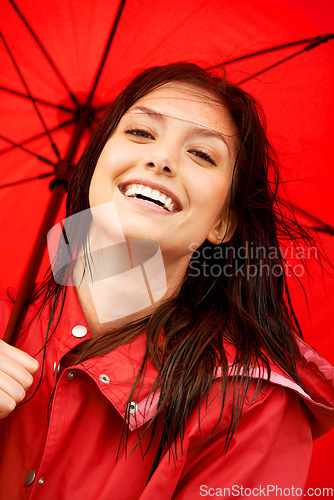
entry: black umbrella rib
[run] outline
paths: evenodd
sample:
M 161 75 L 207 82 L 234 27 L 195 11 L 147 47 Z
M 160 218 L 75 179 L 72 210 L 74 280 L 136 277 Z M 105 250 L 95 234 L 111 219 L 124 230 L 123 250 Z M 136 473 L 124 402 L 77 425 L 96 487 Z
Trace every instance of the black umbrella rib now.
M 299 51 L 275 63 L 250 76 L 238 82 L 239 86 L 240 85 L 250 80 L 255 78 L 260 75 L 276 67 L 289 60 L 299 55 L 305 51 L 305 49 L 303 49 Z
M 52 176 L 54 176 L 54 173 L 44 173 L 46 174 L 41 174 L 37 176 L 28 178 L 13 182 L 1 185 L 0 184 L 0 189 L 2 189 L 15 186 L 21 184 L 26 183 L 31 181 L 49 177 Z
M 55 104 L 33 96 L 34 101 L 59 110 L 70 113 L 74 115 L 75 114 L 75 110 L 69 108 L 61 105 Z M 17 96 L 26 99 L 31 100 L 30 96 L 21 92 L 6 87 L 0 86 L 0 91 L 3 91 Z
M 322 35 L 315 37 L 295 41 L 284 44 L 279 45 L 244 55 L 237 58 L 231 59 L 219 64 L 207 68 L 207 70 L 211 70 L 224 66 L 238 62 L 246 59 L 251 58 L 271 52 L 280 50 L 294 46 L 303 44 L 308 43 L 309 45 L 303 50 L 310 50 L 319 44 L 327 42 L 330 39 L 334 38 L 334 33 L 329 33 L 331 34 Z
M 5 149 L 0 150 L 0 156 L 9 152 L 18 147 L 20 147 L 40 138 L 45 136 L 45 133 L 40 133 L 42 134 L 37 134 L 28 138 L 21 142 Z M 70 125 L 75 123 L 75 121 L 73 120 L 69 120 L 67 121 L 62 123 L 51 129 L 50 128 L 50 132 L 53 132 Z
M 35 157 L 41 161 L 55 167 L 57 165 L 48 159 L 31 151 L 23 146 L 19 144 L 18 144 L 2 135 L 0 135 L 0 139 L 5 140 L 3 141 L 7 142 L 20 149 Z
M 95 111 L 98 112 L 104 111 L 108 106 L 111 103 L 107 103 L 99 106 L 94 107 Z
M 310 39 L 310 43 L 306 47 L 275 63 L 252 75 L 238 82 L 238 84 L 242 84 L 285 62 L 297 56 L 304 52 L 310 51 L 319 45 L 328 41 L 334 38 L 334 34 L 328 34 L 326 35 L 322 35 L 318 37 Z M 295 42 L 287 44 L 269 49 L 246 56 L 244 58 L 258 55 L 261 53 L 269 52 L 272 50 L 277 50 L 278 48 L 282 48 L 302 42 L 303 41 Z M 233 62 L 237 60 L 231 61 Z
M 9 54 L 23 84 L 29 96 L 37 114 L 48 137 L 52 147 L 58 159 L 60 159 L 60 155 L 58 150 L 57 147 L 53 141 L 49 131 L 40 113 L 35 101 L 34 100 L 31 94 L 27 84 L 14 58 L 12 53 L 9 48 L 1 32 L 0 31 L 0 36 Z
M 320 36 L 313 40 L 307 46 L 300 50 L 281 60 L 277 62 L 250 76 L 249 77 L 238 82 L 238 84 L 242 84 L 252 79 L 285 62 L 297 56 L 304 52 L 310 51 L 319 45 L 328 41 L 329 40 L 334 38 L 334 34 L 324 35 Z
M 89 107 L 91 104 L 98 84 L 105 64 L 108 55 L 110 50 L 111 45 L 115 35 L 126 1 L 127 0 L 121 0 L 116 16 L 115 20 L 111 29 L 109 37 L 102 57 L 95 79 L 92 88 L 90 92 L 86 103 L 86 107 Z
M 55 63 L 52 59 L 31 27 L 17 6 L 13 0 L 9 0 L 11 4 L 24 23 L 45 56 L 50 64 L 52 68 L 65 88 L 69 95 L 72 100 L 78 108 L 79 104 L 75 96 L 71 91 L 67 83 Z

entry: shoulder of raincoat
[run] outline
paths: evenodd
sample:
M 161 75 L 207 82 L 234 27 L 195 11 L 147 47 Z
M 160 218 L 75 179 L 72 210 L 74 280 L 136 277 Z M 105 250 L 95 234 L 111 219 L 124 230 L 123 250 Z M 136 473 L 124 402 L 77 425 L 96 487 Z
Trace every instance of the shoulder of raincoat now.
M 327 432 L 334 424 L 334 368 L 303 342 L 298 342 L 305 362 L 299 368 L 299 374 L 307 393 L 272 363 L 269 383 L 259 392 L 256 381 L 265 374 L 257 369 L 248 391 L 239 423 L 227 452 L 223 452 L 232 412 L 232 401 L 239 396 L 230 389 L 226 398 L 222 415 L 218 372 L 207 402 L 193 409 L 187 421 L 182 450 L 179 443 L 172 453 L 163 452 L 159 464 L 150 481 L 146 484 L 160 442 L 161 430 L 158 425 L 152 444 L 145 454 L 150 438 L 150 431 L 145 434 L 140 445 L 135 446 L 148 425 L 157 405 L 157 397 L 151 399 L 150 390 L 158 372 L 151 363 L 147 367 L 144 380 L 129 406 L 130 416 L 128 425 L 122 426 L 129 394 L 145 351 L 145 334 L 105 355 L 93 358 L 73 367 L 68 352 L 91 336 L 74 289 L 68 286 L 64 308 L 57 329 L 51 331 L 44 350 L 50 307 L 45 308 L 39 320 L 35 316 L 39 303 L 29 307 L 15 345 L 37 359 L 41 365 L 24 400 L 7 418 L 0 421 L 0 498 L 7 500 L 27 499 L 70 500 L 115 500 L 190 499 L 214 496 L 234 497 L 248 495 L 277 496 L 277 488 L 304 489 L 312 451 L 312 440 Z M 13 304 L 7 292 L 0 295 L 0 334 L 3 335 Z M 127 440 L 127 447 L 120 440 L 121 433 Z

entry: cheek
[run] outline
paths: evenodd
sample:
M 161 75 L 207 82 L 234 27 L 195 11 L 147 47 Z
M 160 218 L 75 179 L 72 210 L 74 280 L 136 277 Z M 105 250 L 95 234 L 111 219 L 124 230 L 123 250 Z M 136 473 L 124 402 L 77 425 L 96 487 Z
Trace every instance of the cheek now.
M 89 198 L 98 196 L 98 195 L 108 191 L 108 189 L 112 187 L 113 181 L 122 171 L 123 165 L 121 162 L 122 157 L 120 154 L 118 159 L 118 157 L 114 150 L 112 150 L 106 146 L 102 152 L 99 158 L 93 175 L 91 181 L 89 192 Z
M 89 189 L 89 204 L 90 208 L 97 205 L 98 203 L 98 190 L 99 192 L 98 186 L 99 184 L 96 172 L 94 172 L 93 177 L 92 177 Z
M 108 181 L 112 182 L 118 177 L 136 165 L 143 155 L 143 149 L 139 149 L 138 147 L 132 146 L 121 141 L 107 143 L 97 163 L 95 171 L 97 179 L 104 182 Z
M 201 222 L 203 226 L 204 238 L 205 239 L 220 220 L 224 219 L 226 213 L 227 201 L 229 197 L 230 189 L 230 183 L 228 178 L 226 177 L 223 183 L 221 178 L 215 178 L 213 182 L 205 182 L 203 179 L 203 189 L 199 191 L 199 196 L 197 204 L 197 220 Z
M 103 159 L 100 157 L 91 180 L 89 191 L 89 201 L 90 207 L 92 207 L 105 202 L 108 201 L 107 197 L 108 191 L 112 184 L 112 183 L 107 181 L 110 179 L 109 167 L 99 160 Z
M 112 153 L 111 148 L 109 148 L 105 147 L 100 156 L 96 165 L 94 175 L 96 179 L 100 179 L 111 173 L 113 169 L 113 165 L 115 165 L 114 155 Z
M 199 208 L 212 215 L 213 213 L 217 214 L 222 208 L 229 194 L 231 184 L 230 180 L 227 176 L 225 177 L 215 176 L 208 179 L 208 176 L 203 176 L 203 178 L 197 178 L 197 182 L 194 184 L 192 192 L 193 203 Z

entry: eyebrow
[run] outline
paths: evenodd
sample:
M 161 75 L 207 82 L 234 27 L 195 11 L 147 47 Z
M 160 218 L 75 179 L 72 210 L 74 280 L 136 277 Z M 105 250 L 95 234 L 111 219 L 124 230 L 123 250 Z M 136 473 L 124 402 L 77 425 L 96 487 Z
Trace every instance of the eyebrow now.
M 215 138 L 223 141 L 227 148 L 229 153 L 230 153 L 229 145 L 228 145 L 224 134 L 214 130 L 207 127 L 200 126 L 197 124 L 191 130 L 195 135 L 200 136 L 206 138 Z M 130 112 L 139 111 L 144 114 L 151 116 L 161 122 L 165 122 L 169 116 L 164 114 L 160 113 L 153 109 L 145 106 L 137 106 L 128 111 Z M 186 120 L 179 119 L 183 121 L 188 121 Z M 169 117 L 172 118 L 177 118 L 175 117 Z

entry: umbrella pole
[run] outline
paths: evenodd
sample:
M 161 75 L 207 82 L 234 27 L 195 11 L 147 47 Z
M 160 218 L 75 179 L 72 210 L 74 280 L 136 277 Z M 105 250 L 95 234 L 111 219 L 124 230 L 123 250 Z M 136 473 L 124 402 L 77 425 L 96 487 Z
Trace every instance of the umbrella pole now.
M 36 279 L 46 246 L 48 232 L 53 225 L 61 204 L 64 195 L 66 191 L 63 183 L 59 183 L 53 186 L 51 199 L 48 206 L 45 214 L 30 258 L 17 296 L 15 300 L 14 306 L 6 328 L 3 340 L 8 343 L 14 343 L 18 332 L 20 324 L 23 318 L 23 313 L 28 302 L 34 287 Z
M 60 160 L 56 166 L 55 171 L 55 178 L 50 184 L 52 195 L 43 220 L 29 261 L 10 317 L 5 332 L 3 339 L 6 342 L 13 345 L 17 336 L 23 317 L 34 287 L 36 279 L 46 246 L 48 232 L 53 225 L 66 190 L 67 179 L 69 175 L 69 171 L 83 135 L 88 126 L 85 113 L 82 113 L 80 119 L 77 123 L 70 141 L 64 160 Z

